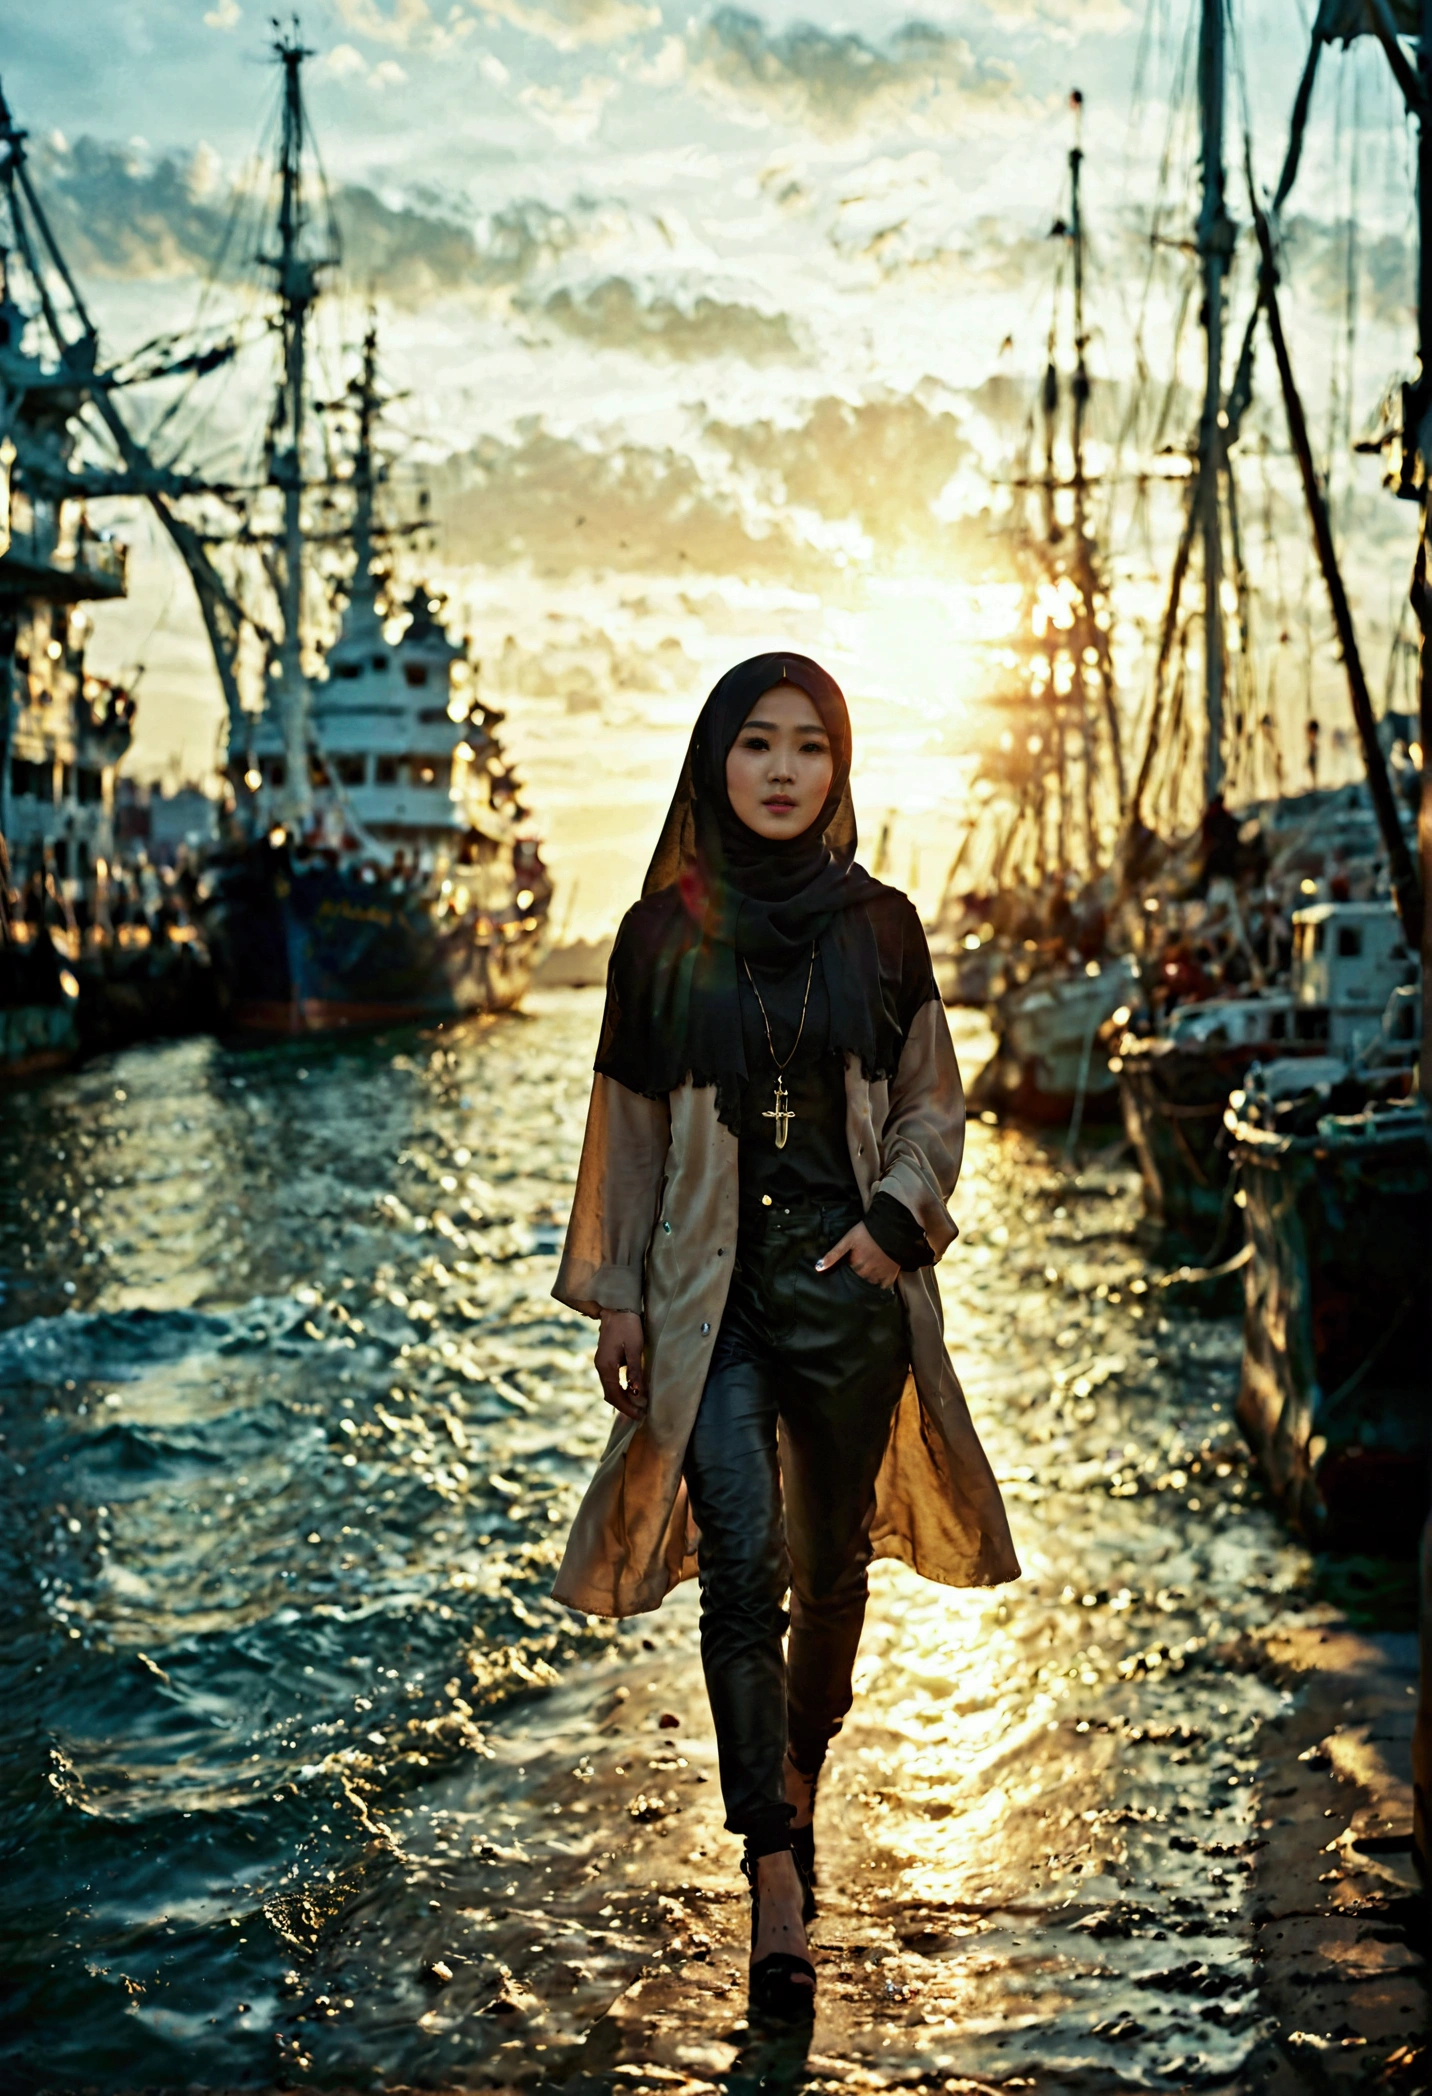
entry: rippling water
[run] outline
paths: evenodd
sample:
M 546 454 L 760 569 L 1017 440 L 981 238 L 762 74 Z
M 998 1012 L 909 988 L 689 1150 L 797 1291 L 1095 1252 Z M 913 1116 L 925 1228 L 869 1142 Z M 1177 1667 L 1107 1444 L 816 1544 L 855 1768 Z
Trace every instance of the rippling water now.
M 479 1742 L 479 1719 L 564 1664 L 591 1632 L 546 1599 L 565 1509 L 606 1428 L 592 1397 L 586 1332 L 546 1296 L 581 1134 L 595 1010 L 578 996 L 542 1015 L 472 1027 L 454 1040 L 235 1055 L 201 1041 L 138 1052 L 9 1103 L 0 1163 L 3 1467 L 5 1962 L 31 2026 L 18 2049 L 51 2079 L 228 2080 L 272 2066 L 278 1990 L 293 1947 L 308 1942 L 356 1867 L 371 1870 L 410 1789 Z
M 560 2052 L 672 1935 L 651 1897 L 717 1932 L 739 1933 L 684 1591 L 656 1622 L 589 1626 L 545 1598 L 568 1513 L 607 1428 L 590 1369 L 591 1329 L 547 1296 L 580 1141 L 598 1001 L 582 993 L 446 1035 L 240 1054 L 200 1041 L 140 1051 L 9 1101 L 0 1155 L 0 1387 L 3 1391 L 3 1962 L 13 1984 L 3 2080 L 13 2088 L 257 2083 L 278 2075 L 431 2082 L 495 2053 L 526 2055 L 505 2016 Z M 1128 1171 L 1064 1172 L 1054 1152 L 976 1125 L 958 1205 L 965 1235 L 943 1270 L 953 1345 L 1012 1504 L 1027 1580 L 1002 1592 L 955 1595 L 882 1567 L 861 1667 L 865 1694 L 831 1774 L 832 1844 L 847 1843 L 826 1994 L 852 2049 L 894 2043 L 937 2072 L 941 2046 L 876 1975 L 886 1937 L 928 1962 L 969 2071 L 1035 2063 L 1190 2079 L 1233 2069 L 1256 2021 L 1243 1916 L 1253 1734 L 1280 1698 L 1228 1654 L 1297 1598 L 1307 1565 L 1262 1507 L 1230 1425 L 1236 1328 L 1174 1317 L 1146 1283 Z M 650 1699 L 679 1695 L 682 1753 L 659 1746 Z M 429 1968 L 440 1952 L 453 1978 L 437 2006 Z

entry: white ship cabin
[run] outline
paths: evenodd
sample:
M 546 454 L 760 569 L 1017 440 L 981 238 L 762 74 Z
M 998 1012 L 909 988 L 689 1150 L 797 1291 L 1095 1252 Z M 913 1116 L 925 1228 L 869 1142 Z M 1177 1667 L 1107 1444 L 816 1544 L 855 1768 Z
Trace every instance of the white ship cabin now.
M 405 606 L 408 622 L 398 641 L 390 642 L 373 599 L 352 601 L 326 661 L 326 677 L 310 686 L 312 842 L 372 859 L 378 846 L 387 864 L 429 874 L 450 864 L 481 865 L 510 843 L 520 816 L 515 781 L 489 729 L 503 717 L 478 701 L 474 668 L 464 648 L 451 640 L 438 620 L 442 601 L 419 587 Z M 266 824 L 280 821 L 286 780 L 281 726 L 275 715 L 266 715 L 256 731 L 254 755 L 261 777 L 258 812 Z
M 1416 979 L 1417 963 L 1407 945 L 1400 919 L 1392 903 L 1320 903 L 1293 914 L 1292 992 L 1301 1035 L 1326 1014 L 1326 1038 L 1333 1049 L 1356 1053 L 1378 1033 L 1383 1013 L 1394 990 Z
M 1190 1003 L 1176 1009 L 1168 1024 L 1168 1038 L 1182 1046 L 1239 1047 L 1293 1040 L 1295 1032 L 1294 1003 L 1291 993 L 1272 991 L 1239 998 L 1219 998 Z

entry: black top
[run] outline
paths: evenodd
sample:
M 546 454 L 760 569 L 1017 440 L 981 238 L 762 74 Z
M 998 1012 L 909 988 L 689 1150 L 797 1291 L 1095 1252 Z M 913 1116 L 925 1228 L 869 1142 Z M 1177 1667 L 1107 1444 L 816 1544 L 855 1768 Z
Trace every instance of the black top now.
M 859 1191 L 847 1143 L 844 1055 L 828 1048 L 829 998 L 820 950 L 816 953 L 803 1029 L 801 1017 L 808 968 L 751 964 L 751 977 L 741 967 L 738 993 L 747 1076 L 740 1087 L 739 1168 L 742 1201 L 783 1207 L 826 1207 L 859 1203 Z M 912 1212 L 889 1194 L 877 1194 L 864 1217 L 877 1244 L 906 1270 L 933 1262 L 933 1252 Z M 789 1061 L 781 1074 L 790 1116 L 786 1146 L 778 1147 L 774 1110 L 777 1073 L 771 1045 L 777 1058 Z M 771 1037 L 769 1044 L 759 1004 L 764 1003 Z

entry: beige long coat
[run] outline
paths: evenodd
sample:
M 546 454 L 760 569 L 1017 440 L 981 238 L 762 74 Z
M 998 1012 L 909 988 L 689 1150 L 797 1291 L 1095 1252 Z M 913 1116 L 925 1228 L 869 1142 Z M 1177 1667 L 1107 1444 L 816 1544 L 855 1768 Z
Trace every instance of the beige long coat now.
M 696 1573 L 696 1539 L 682 1467 L 729 1291 L 738 1219 L 738 1138 L 717 1120 L 715 1087 L 684 1086 L 656 1102 L 600 1075 L 594 1083 L 571 1219 L 553 1295 L 593 1318 L 603 1309 L 641 1312 L 647 1337 L 648 1410 L 639 1423 L 616 1414 L 609 1441 L 575 1518 L 553 1592 L 557 1599 L 589 1614 L 624 1616 L 654 1610 L 677 1581 Z M 931 1580 L 955 1586 L 993 1585 L 1020 1576 L 1002 1499 L 944 1344 L 942 1308 L 932 1268 L 901 1274 L 912 1362 L 877 1482 L 871 1537 L 875 1556 L 897 1557 Z M 861 1198 L 882 1190 L 901 1200 L 917 1218 L 938 1258 L 957 1235 L 945 1204 L 957 1179 L 965 1139 L 963 1090 L 943 1006 L 933 999 L 919 1009 L 892 1082 L 865 1080 L 856 1058 L 846 1058 L 847 1138 Z

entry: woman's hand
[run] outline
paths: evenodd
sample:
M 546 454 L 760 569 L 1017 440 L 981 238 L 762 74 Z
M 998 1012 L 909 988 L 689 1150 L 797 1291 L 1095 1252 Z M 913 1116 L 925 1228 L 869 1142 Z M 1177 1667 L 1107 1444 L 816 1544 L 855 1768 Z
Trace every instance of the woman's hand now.
M 624 1416 L 634 1420 L 643 1418 L 648 1407 L 643 1365 L 644 1329 L 639 1313 L 602 1309 L 600 1321 L 600 1336 L 595 1355 L 595 1365 L 606 1401 Z
M 867 1281 L 887 1289 L 893 1289 L 901 1271 L 899 1263 L 880 1248 L 862 1221 L 849 1230 L 816 1264 L 816 1272 L 826 1272 L 848 1256 L 854 1272 Z

